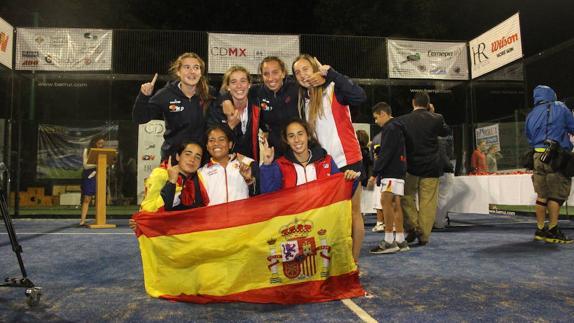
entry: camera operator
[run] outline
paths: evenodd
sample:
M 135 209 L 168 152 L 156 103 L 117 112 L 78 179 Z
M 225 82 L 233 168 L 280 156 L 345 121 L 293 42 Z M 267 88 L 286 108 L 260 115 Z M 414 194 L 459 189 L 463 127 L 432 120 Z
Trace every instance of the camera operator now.
M 573 240 L 569 238 L 558 229 L 558 218 L 561 205 L 567 200 L 570 194 L 571 182 L 571 177 L 566 177 L 561 168 L 564 163 L 556 163 L 551 160 L 559 158 L 562 151 L 572 152 L 572 144 L 569 139 L 569 134 L 574 134 L 574 117 L 572 113 L 562 102 L 558 101 L 554 90 L 547 86 L 539 85 L 533 90 L 534 108 L 526 117 L 525 130 L 530 145 L 534 148 L 534 168 L 532 178 L 534 189 L 537 194 L 537 198 L 535 207 L 537 224 L 537 229 L 534 236 L 534 240 L 552 243 L 572 243 Z M 548 227 L 544 226 L 547 209 L 549 216 L 549 222 Z

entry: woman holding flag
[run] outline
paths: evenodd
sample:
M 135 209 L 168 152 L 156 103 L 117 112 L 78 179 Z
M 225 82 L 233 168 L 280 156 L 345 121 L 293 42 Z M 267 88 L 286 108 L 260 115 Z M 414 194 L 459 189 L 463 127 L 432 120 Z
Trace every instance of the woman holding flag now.
M 274 147 L 270 147 L 266 139 L 264 139 L 263 146 L 263 164 L 260 169 L 261 193 L 272 192 L 284 188 L 292 187 L 304 184 L 308 182 L 327 177 L 340 171 L 330 155 L 320 146 L 312 134 L 309 125 L 304 121 L 300 119 L 294 119 L 287 123 L 282 132 L 282 137 L 284 144 L 288 147 L 285 151 L 285 155 L 274 161 Z M 355 180 L 360 174 L 352 170 L 345 170 L 345 179 L 350 180 Z

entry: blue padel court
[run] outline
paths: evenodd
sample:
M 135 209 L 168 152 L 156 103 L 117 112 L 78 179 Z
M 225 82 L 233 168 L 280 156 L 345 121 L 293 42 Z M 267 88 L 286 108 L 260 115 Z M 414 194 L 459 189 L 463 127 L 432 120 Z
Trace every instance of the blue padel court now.
M 297 322 L 445 322 L 534 321 L 571 322 L 574 315 L 574 244 L 560 245 L 533 241 L 535 222 L 533 217 L 490 215 L 451 214 L 451 227 L 443 231 L 433 232 L 430 243 L 423 247 L 414 246 L 407 252 L 385 255 L 373 255 L 368 252 L 384 235 L 370 231 L 375 219 L 367 217 L 367 233 L 360 262 L 361 282 L 368 295 L 350 300 L 287 306 L 270 304 L 226 303 L 203 305 L 173 302 L 149 297 L 145 292 L 139 248 L 135 235 L 128 227 L 126 219 L 115 219 L 111 221 L 119 226 L 115 229 L 92 230 L 76 226 L 77 219 L 16 219 L 14 223 L 19 242 L 23 249 L 22 255 L 29 278 L 43 289 L 39 304 L 33 308 L 27 305 L 24 288 L 0 288 L 0 322 L 146 322 L 229 321 L 258 322 L 280 321 Z M 4 226 L 0 226 L 0 277 L 21 277 L 20 270 Z M 563 220 L 558 224 L 567 235 L 574 235 L 574 225 L 571 220 Z

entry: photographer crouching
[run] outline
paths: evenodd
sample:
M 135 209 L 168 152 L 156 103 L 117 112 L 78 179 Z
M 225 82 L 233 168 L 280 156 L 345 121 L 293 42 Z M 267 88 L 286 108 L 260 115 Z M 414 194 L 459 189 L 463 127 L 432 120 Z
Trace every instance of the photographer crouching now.
M 539 85 L 533 90 L 534 108 L 526 117 L 525 130 L 530 146 L 534 148 L 533 161 L 534 162 L 532 180 L 537 197 L 535 209 L 537 224 L 537 229 L 534 236 L 534 240 L 552 243 L 573 243 L 571 239 L 558 229 L 558 218 L 561 205 L 569 198 L 571 186 L 571 170 L 574 163 L 570 153 L 573 147 L 568 134 L 574 134 L 574 117 L 572 113 L 562 102 L 558 101 L 555 91 L 547 86 Z M 548 227 L 544 226 L 547 210 L 549 218 Z

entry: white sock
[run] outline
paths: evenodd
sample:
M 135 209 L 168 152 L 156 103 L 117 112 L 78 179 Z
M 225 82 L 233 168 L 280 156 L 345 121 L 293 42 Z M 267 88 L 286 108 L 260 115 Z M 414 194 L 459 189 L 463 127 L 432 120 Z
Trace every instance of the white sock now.
M 392 232 L 388 233 L 390 232 L 385 232 L 385 236 L 384 238 L 385 242 L 390 243 L 392 243 L 394 241 L 394 237 Z
M 381 221 L 382 222 L 378 221 L 376 222 L 376 226 L 380 226 L 383 225 L 383 222 Z
M 401 243 L 405 240 L 404 236 L 404 232 L 397 232 L 395 233 L 396 237 L 395 240 L 396 238 L 397 243 Z

